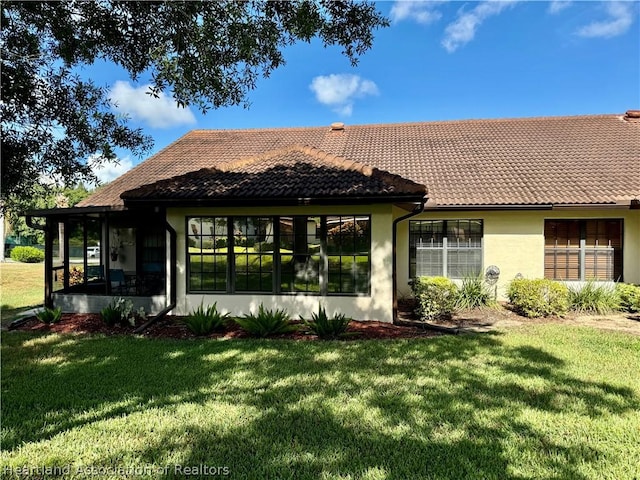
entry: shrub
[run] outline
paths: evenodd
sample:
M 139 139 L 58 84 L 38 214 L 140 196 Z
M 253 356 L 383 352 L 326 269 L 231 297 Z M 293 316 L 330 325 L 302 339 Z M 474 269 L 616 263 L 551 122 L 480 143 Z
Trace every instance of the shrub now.
M 490 287 L 487 284 L 482 276 L 478 276 L 474 277 L 465 277 L 462 282 L 462 285 L 458 287 L 456 298 L 456 307 L 465 309 L 482 307 L 494 303 L 493 294 Z
M 225 238 L 217 238 L 215 241 L 215 248 L 218 249 L 227 247 L 227 239 Z
M 202 302 L 199 307 L 188 315 L 184 320 L 185 325 L 196 335 L 206 335 L 222 327 L 227 320 L 231 318 L 228 313 L 222 314 L 217 310 L 217 303 L 210 305 L 205 309 Z
M 320 306 L 317 314 L 313 312 L 309 321 L 301 318 L 306 328 L 316 335 L 321 338 L 337 338 L 345 334 L 347 328 L 352 319 L 342 314 L 336 314 L 332 317 L 328 317 L 324 307 Z
M 113 326 L 117 323 L 121 323 L 122 319 L 122 315 L 120 311 L 115 304 L 112 303 L 107 306 L 101 310 L 101 317 L 104 323 L 109 326 Z
M 28 246 L 15 246 L 11 251 L 10 257 L 15 261 L 23 263 L 38 263 L 44 261 L 44 252 L 34 247 Z
M 449 317 L 454 310 L 457 296 L 457 287 L 452 281 L 444 277 L 417 277 L 412 283 L 412 290 L 415 298 L 418 304 L 417 313 L 422 320 L 430 320 Z
M 618 283 L 616 286 L 616 291 L 619 297 L 620 303 L 620 309 L 627 312 L 634 313 L 640 312 L 640 286 L 622 283 Z
M 598 284 L 592 280 L 590 280 L 584 284 L 569 288 L 569 302 L 572 310 L 582 313 L 607 314 L 620 309 L 620 298 L 615 289 L 609 285 Z
M 62 312 L 60 307 L 52 309 L 46 307 L 40 311 L 36 314 L 36 318 L 43 323 L 48 324 L 54 324 L 59 322 L 61 318 Z
M 133 312 L 133 304 L 131 300 L 120 297 L 115 299 L 106 307 L 101 310 L 101 317 L 105 324 L 109 326 L 113 326 L 117 323 L 123 326 L 129 325 L 131 326 L 135 326 L 137 317 L 142 319 L 146 318 L 145 310 L 141 307 L 137 312 Z
M 269 335 L 288 333 L 298 330 L 298 326 L 291 324 L 289 317 L 285 310 L 266 310 L 261 303 L 257 314 L 248 314 L 241 318 L 235 319 L 236 323 L 243 329 L 252 335 L 260 337 L 265 337 Z
M 569 295 L 568 288 L 564 284 L 547 279 L 514 279 L 508 286 L 507 296 L 512 306 L 521 314 L 528 317 L 537 317 L 554 315 L 561 316 L 567 312 L 569 307 Z

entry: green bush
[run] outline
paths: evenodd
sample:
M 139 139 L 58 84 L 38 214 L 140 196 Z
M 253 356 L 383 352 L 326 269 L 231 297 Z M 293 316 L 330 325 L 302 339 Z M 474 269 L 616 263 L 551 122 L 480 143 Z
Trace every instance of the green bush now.
M 452 281 L 444 277 L 417 277 L 412 283 L 412 290 L 415 298 L 418 304 L 416 312 L 422 320 L 432 320 L 442 318 L 450 317 L 455 308 L 457 296 L 457 287 Z
M 109 326 L 114 326 L 117 322 L 123 326 L 135 326 L 137 317 L 143 320 L 147 317 L 143 307 L 142 307 L 136 312 L 133 311 L 133 304 L 131 300 L 120 297 L 115 299 L 106 307 L 101 310 L 101 317 L 105 324 Z
M 456 307 L 462 309 L 477 308 L 489 305 L 494 303 L 493 293 L 489 285 L 484 280 L 483 276 L 476 276 L 474 277 L 467 277 L 463 279 L 462 284 L 458 288 L 456 299 Z
M 217 303 L 210 305 L 205 309 L 202 303 L 199 307 L 188 315 L 184 320 L 185 325 L 196 335 L 206 335 L 216 330 L 221 328 L 230 317 L 229 313 L 221 314 L 217 309 Z
M 62 312 L 61 308 L 51 309 L 46 307 L 40 311 L 36 314 L 36 318 L 43 323 L 48 324 L 54 324 L 59 322 L 61 318 Z
M 541 317 L 553 315 L 562 316 L 569 310 L 569 292 L 567 286 L 561 283 L 547 279 L 514 279 L 509 285 L 507 292 L 507 296 L 512 306 L 521 314 L 528 317 Z
M 117 323 L 121 323 L 122 319 L 122 315 L 121 310 L 117 308 L 115 304 L 112 303 L 107 306 L 101 310 L 101 317 L 104 323 L 109 326 L 113 326 Z
M 260 337 L 265 337 L 270 335 L 288 333 L 295 331 L 299 328 L 295 325 L 291 324 L 289 317 L 285 310 L 266 310 L 261 303 L 257 314 L 248 314 L 241 318 L 236 318 L 235 321 L 240 327 L 252 335 Z
M 616 291 L 619 297 L 620 303 L 620 309 L 627 312 L 634 313 L 640 312 L 640 286 L 630 284 L 618 283 L 616 286 Z
M 218 249 L 227 247 L 227 239 L 225 238 L 217 238 L 215 241 L 215 248 Z
M 44 252 L 34 247 L 28 246 L 15 246 L 11 251 L 10 257 L 15 261 L 23 263 L 38 263 L 44 261 Z
M 304 320 L 301 316 L 301 319 L 306 328 L 316 335 L 321 338 L 337 338 L 345 334 L 348 326 L 352 319 L 347 317 L 343 314 L 336 314 L 332 317 L 329 318 L 324 307 L 320 306 L 318 313 L 312 313 L 310 320 Z
M 596 314 L 607 314 L 620 309 L 620 298 L 615 288 L 610 285 L 604 284 L 599 284 L 592 280 L 580 285 L 569 287 L 569 298 L 570 308 L 576 312 Z

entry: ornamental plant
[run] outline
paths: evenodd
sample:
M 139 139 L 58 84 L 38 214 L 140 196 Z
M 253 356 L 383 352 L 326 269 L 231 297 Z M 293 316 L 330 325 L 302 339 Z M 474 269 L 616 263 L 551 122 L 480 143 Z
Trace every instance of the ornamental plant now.
M 413 294 L 418 304 L 416 312 L 421 320 L 428 321 L 445 318 L 449 318 L 455 309 L 457 297 L 457 287 L 450 279 L 443 277 L 417 277 L 412 283 L 412 288 Z
M 331 338 L 335 339 L 344 335 L 352 319 L 343 314 L 335 314 L 331 317 L 328 316 L 324 307 L 320 306 L 318 312 L 319 313 L 312 313 L 310 320 L 306 320 L 301 317 L 302 322 L 307 329 L 319 337 L 324 339 Z
M 280 310 L 267 310 L 261 303 L 257 314 L 248 314 L 243 317 L 235 319 L 235 322 L 244 330 L 253 336 L 262 337 L 279 334 L 290 333 L 297 330 L 298 326 L 291 323 L 290 319 L 287 313 L 284 309 Z
M 518 278 L 511 281 L 507 290 L 507 297 L 515 310 L 522 315 L 529 317 L 543 317 L 555 315 L 560 316 L 566 314 L 569 308 L 569 291 L 565 284 L 547 279 L 530 279 Z
M 226 321 L 227 321 L 232 317 L 227 313 L 222 314 L 217 309 L 217 303 L 210 305 L 205 308 L 201 302 L 200 306 L 193 311 L 184 319 L 184 323 L 190 331 L 199 336 L 206 335 L 223 327 Z

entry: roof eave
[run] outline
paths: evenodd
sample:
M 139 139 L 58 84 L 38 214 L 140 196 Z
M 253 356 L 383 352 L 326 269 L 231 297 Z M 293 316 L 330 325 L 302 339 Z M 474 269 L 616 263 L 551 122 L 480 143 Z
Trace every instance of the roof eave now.
M 636 199 L 632 200 L 614 201 L 607 203 L 564 203 L 532 204 L 472 204 L 450 205 L 427 204 L 424 211 L 450 211 L 454 210 L 465 211 L 492 210 L 565 210 L 588 209 L 616 209 L 620 210 L 633 209 L 640 209 L 640 201 Z
M 27 216 L 36 217 L 59 216 L 64 216 L 76 214 L 95 214 L 111 212 L 121 212 L 127 209 L 124 205 L 109 205 L 107 206 L 96 206 L 76 207 L 62 208 L 38 209 L 26 211 L 23 215 Z
M 425 201 L 425 194 L 408 194 L 400 195 L 342 197 L 301 197 L 285 198 L 281 197 L 267 198 L 234 198 L 214 199 L 210 198 L 192 199 L 124 199 L 125 205 L 129 207 L 152 206 L 160 206 L 167 207 L 171 206 L 186 207 L 215 207 L 248 206 L 260 207 L 265 206 L 295 206 L 318 205 L 351 205 L 381 203 L 419 203 Z

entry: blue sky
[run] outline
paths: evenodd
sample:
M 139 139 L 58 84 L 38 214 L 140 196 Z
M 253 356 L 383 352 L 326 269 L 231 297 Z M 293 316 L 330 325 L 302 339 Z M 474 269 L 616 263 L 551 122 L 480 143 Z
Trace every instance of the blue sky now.
M 357 67 L 352 67 L 339 48 L 323 48 L 319 42 L 295 45 L 285 51 L 286 65 L 258 82 L 256 90 L 250 94 L 251 108 L 234 107 L 209 111 L 204 117 L 195 109 L 178 109 L 169 97 L 154 99 L 145 94 L 145 82 L 132 83 L 125 72 L 111 66 L 93 66 L 87 73 L 110 90 L 119 112 L 130 116 L 132 125 L 143 128 L 156 141 L 152 153 L 162 148 L 192 129 L 251 128 L 328 125 L 340 120 L 348 125 L 460 119 L 622 113 L 628 109 L 640 109 L 640 3 L 636 1 L 616 2 L 582 1 L 543 2 L 497 1 L 461 2 L 434 1 L 414 2 L 379 2 L 378 8 L 391 19 L 391 26 L 377 32 L 373 48 L 362 57 Z M 120 165 L 103 168 L 98 174 L 106 182 L 143 160 L 122 151 Z

